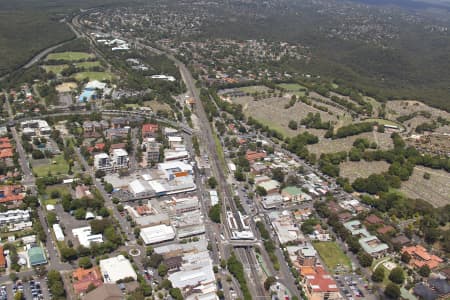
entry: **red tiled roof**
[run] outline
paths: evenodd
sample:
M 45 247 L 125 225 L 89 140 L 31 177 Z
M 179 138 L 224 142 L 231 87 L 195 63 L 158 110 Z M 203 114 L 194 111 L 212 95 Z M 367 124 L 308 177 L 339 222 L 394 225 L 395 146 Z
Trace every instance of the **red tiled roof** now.
M 75 292 L 79 294 L 80 293 L 85 292 L 91 284 L 97 287 L 103 284 L 102 280 L 102 276 L 100 271 L 98 267 L 94 267 L 90 269 L 85 269 L 79 268 L 75 270 L 72 274 L 72 276 L 74 280 L 75 281 L 73 285 Z
M 405 247 L 402 249 L 402 253 L 406 252 L 407 253 L 411 256 L 410 265 L 412 265 L 419 268 L 425 265 L 426 265 L 431 269 L 433 269 L 440 265 L 439 264 L 443 262 L 441 258 L 431 254 L 423 247 L 419 245 L 415 246 Z
M 246 155 L 246 159 L 249 161 L 253 161 L 265 158 L 266 157 L 266 153 L 265 152 L 247 151 Z
M 383 222 L 384 221 L 377 216 L 372 214 L 371 215 L 367 217 L 365 221 L 371 224 L 382 224 Z
M 0 159 L 6 158 L 10 158 L 13 157 L 13 150 L 10 148 L 6 148 L 8 149 L 1 149 L 0 152 Z
M 155 133 L 157 132 L 159 127 L 158 124 L 143 124 L 142 127 L 142 133 L 143 135 L 147 133 Z
M 330 274 L 325 271 L 322 266 L 317 266 L 316 269 L 316 274 L 314 275 L 306 275 L 307 281 L 311 289 L 315 292 L 337 292 L 338 288 L 335 281 Z
M 382 227 L 377 230 L 377 232 L 381 234 L 385 234 L 392 231 L 396 231 L 395 230 L 392 226 L 388 225 L 383 227 Z
M 6 259 L 5 259 L 3 246 L 0 246 L 0 266 L 1 268 L 5 268 L 6 266 Z
M 24 194 L 22 191 L 22 187 L 18 185 L 8 185 L 4 186 L 0 186 L 0 193 L 4 195 L 0 195 L 0 203 L 12 202 L 15 201 L 22 201 L 24 198 Z

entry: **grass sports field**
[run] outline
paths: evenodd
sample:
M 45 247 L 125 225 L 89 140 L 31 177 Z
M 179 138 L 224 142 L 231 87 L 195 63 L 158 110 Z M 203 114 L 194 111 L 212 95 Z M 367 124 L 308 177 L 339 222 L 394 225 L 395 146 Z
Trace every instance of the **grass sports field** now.
M 337 244 L 336 242 L 314 242 L 313 244 L 315 249 L 317 250 L 322 260 L 326 265 L 330 271 L 335 269 L 338 264 L 344 266 L 351 268 L 351 263 L 349 258 L 345 254 L 342 250 Z
M 94 57 L 94 55 L 89 53 L 83 52 L 63 52 L 59 53 L 52 53 L 47 56 L 47 60 L 55 60 L 74 61 L 79 61 L 88 59 Z
M 78 68 L 90 69 L 96 67 L 100 67 L 101 65 L 99 61 L 89 61 L 85 62 L 75 63 L 75 66 Z
M 62 65 L 46 65 L 42 66 L 44 70 L 48 73 L 49 72 L 51 72 L 55 74 L 60 74 L 64 69 L 68 67 L 68 65 L 64 65 L 66 64 Z
M 299 84 L 295 83 L 285 83 L 281 84 L 276 85 L 280 88 L 284 89 L 288 91 L 299 91 L 301 89 L 306 89 L 305 87 Z
M 113 75 L 111 73 L 105 72 L 79 72 L 81 73 L 76 73 L 74 76 L 77 81 L 81 81 L 85 79 L 93 80 L 97 80 L 101 81 L 106 80 L 111 80 L 113 79 Z
M 35 173 L 38 177 L 42 177 L 46 176 L 50 171 L 53 175 L 58 174 L 67 174 L 69 167 L 68 163 L 65 161 L 62 155 L 57 155 L 51 159 L 50 163 L 46 164 L 39 164 L 35 166 L 33 166 L 33 173 Z

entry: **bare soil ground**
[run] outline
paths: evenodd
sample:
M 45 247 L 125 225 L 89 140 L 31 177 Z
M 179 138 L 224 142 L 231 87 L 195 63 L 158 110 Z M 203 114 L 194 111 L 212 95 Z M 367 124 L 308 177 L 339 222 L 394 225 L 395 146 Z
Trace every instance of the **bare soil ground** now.
M 256 119 L 272 128 L 276 129 L 288 136 L 293 136 L 306 130 L 300 128 L 297 130 L 291 130 L 288 126 L 289 120 L 294 120 L 298 122 L 302 119 L 306 117 L 309 112 L 316 113 L 320 113 L 323 121 L 332 121 L 337 122 L 338 120 L 336 114 L 332 115 L 300 102 L 298 102 L 292 107 L 285 109 L 285 105 L 289 103 L 290 97 L 286 96 L 281 98 L 278 97 L 265 99 L 254 101 L 252 97 L 243 97 L 233 98 L 233 102 L 243 105 L 244 115 L 251 116 Z M 325 133 L 325 130 L 321 130 L 307 129 L 312 133 L 321 136 Z
M 56 88 L 57 92 L 62 93 L 69 92 L 76 89 L 77 87 L 77 83 L 73 82 L 65 82 L 55 87 L 55 90 Z
M 171 111 L 171 109 L 169 105 L 165 103 L 161 103 L 157 101 L 145 101 L 143 106 L 150 107 L 155 113 L 160 110 L 165 111 Z
M 352 147 L 355 140 L 359 138 L 366 138 L 372 142 L 376 142 L 380 148 L 384 150 L 392 148 L 392 140 L 388 133 L 369 132 L 357 135 L 339 139 L 331 140 L 333 139 L 321 139 L 318 144 L 308 146 L 309 151 L 319 156 L 320 154 L 325 153 L 330 153 L 342 151 L 349 151 Z
M 431 107 L 423 103 L 418 101 L 406 100 L 395 100 L 393 101 L 388 101 L 386 104 L 386 108 L 389 113 L 389 117 L 398 117 L 403 115 L 407 115 L 413 113 L 417 111 L 426 111 L 431 113 L 434 118 L 439 116 L 450 119 L 450 113 L 436 108 Z
M 377 161 L 369 162 L 362 160 L 358 162 L 347 161 L 339 165 L 341 170 L 340 175 L 343 177 L 349 178 L 350 182 L 352 182 L 359 177 L 364 178 L 368 177 L 372 174 L 379 174 L 385 172 L 389 169 L 389 163 L 382 161 Z
M 441 207 L 450 204 L 450 174 L 442 170 L 436 170 L 429 168 L 419 166 L 414 169 L 413 174 L 408 181 L 402 183 L 401 191 L 411 198 L 421 198 L 436 207 Z M 432 177 L 428 180 L 424 179 L 423 175 L 427 171 Z

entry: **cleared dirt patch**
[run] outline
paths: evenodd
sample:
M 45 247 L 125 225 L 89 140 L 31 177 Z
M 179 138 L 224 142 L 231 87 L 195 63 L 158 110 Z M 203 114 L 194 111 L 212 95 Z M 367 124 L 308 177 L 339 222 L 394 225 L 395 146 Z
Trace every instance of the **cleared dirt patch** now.
M 339 139 L 331 140 L 333 139 L 321 139 L 318 144 L 308 146 L 308 150 L 313 153 L 317 154 L 318 156 L 323 153 L 330 153 L 342 151 L 349 151 L 352 147 L 355 140 L 359 138 L 366 138 L 372 142 L 376 142 L 379 147 L 383 150 L 392 148 L 392 140 L 389 133 L 368 132 L 357 135 Z
M 413 174 L 407 182 L 403 182 L 401 189 L 409 198 L 421 198 L 436 207 L 444 206 L 450 203 L 450 173 L 440 170 L 436 170 L 429 168 L 417 166 L 414 170 Z M 431 176 L 429 180 L 422 178 L 425 172 L 429 173 Z
M 389 169 L 389 163 L 382 161 L 378 161 L 368 162 L 362 160 L 358 162 L 348 161 L 340 164 L 340 176 L 347 178 L 352 182 L 359 177 L 364 178 L 368 177 L 372 174 L 379 174 L 385 172 Z
M 298 102 L 293 106 L 287 109 L 283 108 L 290 102 L 290 97 L 287 96 L 283 97 L 275 97 L 254 101 L 252 97 L 243 97 L 233 98 L 232 102 L 240 104 L 243 106 L 243 110 L 246 116 L 250 116 L 274 129 L 278 130 L 287 136 L 294 136 L 297 134 L 302 132 L 302 130 L 291 130 L 288 126 L 289 121 L 293 120 L 298 122 L 302 119 L 306 117 L 309 112 L 316 113 L 320 113 L 323 121 L 337 121 L 337 117 L 321 111 L 301 102 Z M 322 137 L 325 131 L 317 131 L 313 134 L 319 133 Z M 307 130 L 312 132 L 315 130 Z
M 76 89 L 78 85 L 74 82 L 65 82 L 55 87 L 56 90 L 60 93 L 64 93 L 69 92 Z

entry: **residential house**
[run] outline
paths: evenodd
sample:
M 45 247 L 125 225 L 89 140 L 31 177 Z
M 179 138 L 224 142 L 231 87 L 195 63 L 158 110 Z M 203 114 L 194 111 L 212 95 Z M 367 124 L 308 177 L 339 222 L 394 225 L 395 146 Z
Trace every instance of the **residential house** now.
M 102 277 L 99 267 L 97 266 L 88 269 L 78 268 L 72 273 L 73 281 L 74 279 L 73 287 L 76 294 L 80 294 L 85 292 L 91 286 L 97 287 L 103 284 Z
M 264 152 L 260 152 L 248 150 L 245 156 L 247 160 L 251 163 L 255 161 L 260 160 L 266 158 L 267 154 Z
M 430 269 L 434 269 L 438 267 L 443 261 L 444 260 L 439 257 L 429 253 L 424 247 L 420 245 L 416 245 L 416 246 L 405 247 L 402 249 L 402 253 L 408 253 L 411 257 L 410 262 L 409 260 L 409 265 L 414 267 L 419 268 L 425 265 L 427 265 Z

